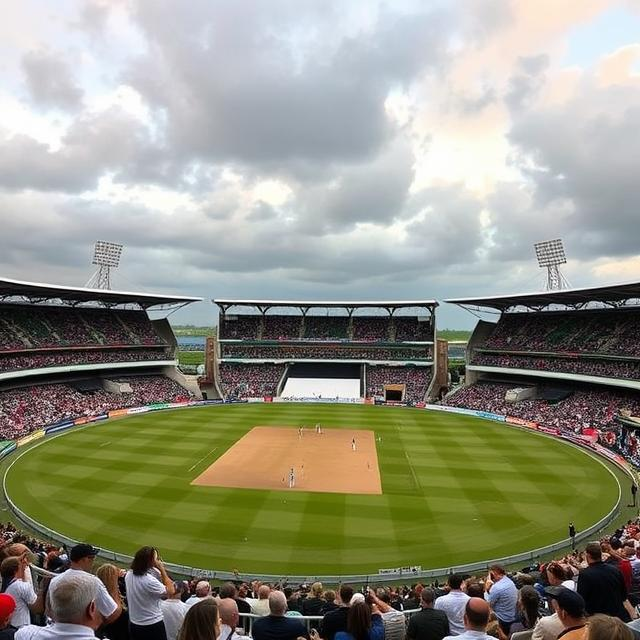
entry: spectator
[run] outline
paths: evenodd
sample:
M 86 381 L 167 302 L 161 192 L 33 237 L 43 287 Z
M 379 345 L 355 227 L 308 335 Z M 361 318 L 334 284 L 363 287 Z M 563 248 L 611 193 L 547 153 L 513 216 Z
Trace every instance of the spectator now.
M 130 570 L 126 572 L 125 580 L 130 620 L 130 635 L 133 640 L 167 640 L 166 631 L 160 606 L 160 599 L 165 596 L 172 596 L 175 590 L 173 582 L 167 574 L 163 564 L 160 560 L 156 549 L 152 547 L 143 547 L 136 552 Z
M 568 579 L 566 569 L 558 562 L 555 561 L 548 564 L 546 568 L 546 574 L 549 585 L 554 586 L 563 586 L 572 590 L 576 591 L 576 582 L 572 579 Z
M 325 602 L 322 598 L 323 587 L 321 582 L 314 582 L 311 586 L 310 596 L 306 598 L 302 601 L 302 608 L 301 613 L 305 616 L 317 616 L 321 615 L 322 608 Z
M 467 602 L 465 606 L 464 624 L 465 630 L 462 634 L 454 636 L 446 636 L 445 640 L 490 640 L 490 636 L 486 635 L 486 629 L 489 621 L 490 609 L 488 603 L 481 598 L 471 597 Z
M 10 620 L 11 625 L 17 628 L 30 624 L 30 613 L 41 613 L 44 609 L 42 592 L 38 595 L 34 590 L 31 581 L 25 577 L 25 569 L 29 563 L 26 553 L 19 557 L 12 556 L 4 559 L 0 565 L 0 573 L 2 580 L 1 592 L 9 595 L 15 600 L 15 609 Z
M 187 599 L 185 604 L 190 607 L 206 598 L 211 598 L 211 586 L 208 581 L 200 580 L 196 585 L 195 594 Z
M 190 607 L 181 599 L 185 588 L 184 584 L 180 583 L 174 583 L 174 593 L 166 598 L 160 601 L 160 606 L 167 636 L 167 640 L 176 640 L 183 623 L 186 614 Z
M 373 607 L 366 602 L 357 601 L 359 602 L 352 602 L 347 615 L 347 631 L 340 631 L 335 634 L 335 640 L 383 640 L 384 636 L 384 628 L 382 618 L 374 604 Z
M 444 609 L 439 610 L 434 608 L 434 602 L 435 594 L 433 590 L 427 588 L 422 590 L 421 595 L 421 611 L 411 616 L 408 625 L 406 636 L 408 640 L 441 640 L 446 636 L 453 632 L 451 625 L 451 621 Z M 466 597 L 465 603 L 470 598 Z M 454 579 L 454 585 L 458 579 Z
M 96 630 L 101 622 L 101 617 L 96 607 L 95 601 L 98 591 L 97 583 L 89 573 L 78 571 L 67 579 L 55 582 L 51 584 L 48 595 L 48 611 L 54 622 L 51 626 L 43 627 L 28 625 L 18 630 L 15 635 L 16 640 L 72 640 L 93 639 Z
M 257 598 L 250 602 L 251 608 L 251 612 L 256 615 L 267 616 L 270 612 L 270 604 L 269 597 L 271 590 L 269 586 L 265 584 L 263 584 L 258 587 Z
M 585 601 L 580 594 L 564 587 L 548 587 L 544 592 L 552 598 L 552 602 L 554 609 L 565 630 L 558 635 L 565 640 L 584 640 L 586 633 L 586 620 Z
M 517 620 L 517 607 L 518 591 L 512 580 L 506 575 L 506 571 L 502 565 L 495 564 L 490 567 L 489 574 L 485 581 L 485 598 L 495 613 L 499 621 L 502 631 L 507 634 L 512 623 Z
M 105 637 L 111 640 L 129 640 L 129 617 L 128 612 L 124 606 L 123 596 L 120 585 L 121 573 L 120 569 L 114 565 L 109 563 L 105 563 L 98 568 L 96 572 L 96 577 L 101 581 L 109 595 L 121 609 L 121 614 L 112 622 L 104 621 L 98 632 L 99 637 Z M 98 594 L 97 605 L 99 609 L 100 598 L 100 588 L 98 588 Z
M 584 637 L 589 640 L 633 640 L 634 636 L 633 632 L 618 618 L 598 614 L 589 618 L 587 624 L 587 631 Z
M 89 574 L 99 550 L 91 545 L 87 544 L 78 544 L 71 548 L 69 555 L 70 561 L 70 567 L 63 573 L 53 578 L 51 583 L 67 580 L 78 573 L 87 573 L 96 583 L 97 594 L 96 605 L 99 613 L 104 619 L 105 624 L 109 625 L 117 620 L 122 612 L 122 601 L 119 592 L 117 582 L 111 581 L 110 585 L 112 590 L 110 593 L 106 586 L 98 577 Z
M 190 607 L 185 616 L 180 632 L 178 636 L 178 640 L 217 640 L 220 635 L 220 623 L 217 602 L 212 598 L 206 598 Z
M 285 616 L 287 606 L 285 594 L 280 591 L 273 591 L 268 595 L 269 614 L 254 621 L 252 632 L 253 640 L 295 640 L 300 637 L 309 638 L 306 627 L 302 622 Z
M 249 636 L 242 635 L 238 634 L 236 630 L 240 621 L 238 607 L 234 599 L 227 597 L 220 600 L 218 604 L 220 619 L 220 630 L 218 640 L 250 640 Z
M 334 640 L 336 632 L 347 630 L 347 617 L 349 604 L 354 594 L 353 588 L 347 584 L 343 584 L 339 586 L 338 595 L 339 608 L 324 615 L 320 625 L 320 629 L 321 635 L 324 640 Z
M 339 608 L 339 606 L 336 602 L 336 592 L 332 590 L 325 590 L 322 596 L 323 604 L 321 610 L 321 615 L 325 615 L 329 612 L 335 610 Z
M 14 598 L 10 595 L 5 593 L 0 593 L 0 640 L 12 640 L 18 628 L 10 624 L 10 620 L 14 611 L 15 611 L 16 605 Z
M 629 621 L 631 617 L 628 609 L 632 609 L 627 599 L 627 591 L 622 574 L 618 568 L 602 562 L 602 552 L 600 543 L 595 542 L 587 544 L 586 551 L 586 558 L 588 566 L 580 571 L 578 579 L 577 592 L 584 598 L 586 611 L 590 615 L 602 613 L 619 617 L 624 621 Z
M 518 591 L 518 610 L 520 614 L 520 620 L 513 623 L 509 630 L 509 638 L 516 632 L 527 630 L 532 630 L 540 617 L 540 598 L 536 589 L 530 585 L 525 585 Z
M 464 615 L 466 604 L 469 599 L 469 595 L 465 594 L 462 590 L 463 579 L 460 574 L 450 574 L 447 581 L 448 589 L 448 594 L 438 597 L 433 608 L 444 612 L 448 619 L 451 635 L 458 635 L 464 632 Z

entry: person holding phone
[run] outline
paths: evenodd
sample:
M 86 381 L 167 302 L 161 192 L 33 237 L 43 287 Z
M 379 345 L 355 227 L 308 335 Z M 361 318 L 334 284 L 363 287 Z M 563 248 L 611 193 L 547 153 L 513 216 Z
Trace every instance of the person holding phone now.
M 168 575 L 156 549 L 152 547 L 145 546 L 138 550 L 133 559 L 130 570 L 126 572 L 125 581 L 129 609 L 130 627 L 130 635 L 133 640 L 167 640 L 166 631 L 160 606 L 160 599 L 166 596 L 171 596 L 175 593 L 174 583 Z
M 511 624 L 517 620 L 518 616 L 518 610 L 517 606 L 518 598 L 518 589 L 512 580 L 506 575 L 506 571 L 502 565 L 494 564 L 489 569 L 489 573 L 485 582 L 485 599 L 489 604 L 497 616 L 500 626 L 504 633 L 508 635 Z

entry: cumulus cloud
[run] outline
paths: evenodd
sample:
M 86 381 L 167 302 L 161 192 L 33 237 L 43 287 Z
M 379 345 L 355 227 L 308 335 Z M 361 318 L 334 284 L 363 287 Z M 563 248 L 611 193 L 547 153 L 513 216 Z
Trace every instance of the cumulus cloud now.
M 74 79 L 70 62 L 59 53 L 47 50 L 40 50 L 26 52 L 22 58 L 22 67 L 29 95 L 36 105 L 45 108 L 54 108 L 64 110 L 75 110 L 79 108 L 82 102 L 83 92 Z

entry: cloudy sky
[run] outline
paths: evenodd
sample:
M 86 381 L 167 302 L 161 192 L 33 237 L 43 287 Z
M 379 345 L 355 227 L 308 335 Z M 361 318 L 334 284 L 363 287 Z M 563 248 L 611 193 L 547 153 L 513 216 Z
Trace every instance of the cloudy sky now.
M 640 5 L 634 0 L 386 0 L 94 0 L 27 0 L 4 7 L 0 30 L 0 275 L 80 286 L 89 279 L 92 245 L 97 238 L 125 244 L 115 288 L 216 297 L 335 299 L 436 298 L 538 290 L 545 281 L 534 260 L 533 242 L 562 236 L 570 260 L 564 273 L 574 287 L 640 278 Z M 469 327 L 475 319 L 462 311 L 442 309 L 440 326 Z M 213 307 L 202 304 L 176 316 L 180 321 L 211 322 Z

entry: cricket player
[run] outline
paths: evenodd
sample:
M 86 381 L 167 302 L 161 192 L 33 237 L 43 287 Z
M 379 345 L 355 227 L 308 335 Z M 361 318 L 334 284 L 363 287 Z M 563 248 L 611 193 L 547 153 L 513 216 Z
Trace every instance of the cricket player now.
M 356 441 L 355 436 L 352 440 L 351 447 L 352 445 L 352 451 L 356 452 Z
M 295 484 L 295 475 L 293 466 L 290 470 L 289 477 L 289 489 L 294 488 Z
M 316 433 L 318 434 L 322 434 L 322 431 L 320 423 L 317 423 L 316 426 Z

